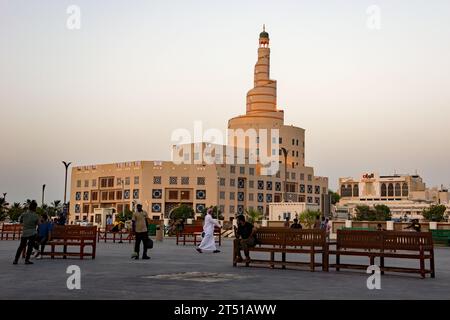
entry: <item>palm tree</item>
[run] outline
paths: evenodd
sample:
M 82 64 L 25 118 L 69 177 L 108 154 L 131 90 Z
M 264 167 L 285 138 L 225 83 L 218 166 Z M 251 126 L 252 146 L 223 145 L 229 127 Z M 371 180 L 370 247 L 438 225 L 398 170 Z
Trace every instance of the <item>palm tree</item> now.
M 249 222 L 253 224 L 256 222 L 261 220 L 263 216 L 263 215 L 260 211 L 253 209 L 246 209 L 245 214 L 246 212 L 246 217 L 248 221 Z
M 56 216 L 57 214 L 63 210 L 62 201 L 60 200 L 56 200 L 54 201 L 53 201 L 48 209 L 48 212 L 47 212 L 50 217 Z
M 16 202 L 11 206 L 11 207 L 8 212 L 8 215 L 11 221 L 18 221 L 18 220 L 20 216 L 24 211 L 24 209 L 21 204 L 22 203 Z
M 0 198 L 0 221 L 3 221 L 6 216 L 7 216 L 8 208 L 8 204 L 5 199 L 5 197 L 1 197 L 3 198 Z

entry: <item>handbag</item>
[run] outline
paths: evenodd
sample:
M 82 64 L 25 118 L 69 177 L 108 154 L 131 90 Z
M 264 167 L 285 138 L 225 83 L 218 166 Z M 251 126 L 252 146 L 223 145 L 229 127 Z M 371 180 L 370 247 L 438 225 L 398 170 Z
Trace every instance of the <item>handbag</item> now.
M 153 243 L 152 239 L 149 238 L 145 240 L 144 244 L 147 249 L 152 249 L 153 247 Z

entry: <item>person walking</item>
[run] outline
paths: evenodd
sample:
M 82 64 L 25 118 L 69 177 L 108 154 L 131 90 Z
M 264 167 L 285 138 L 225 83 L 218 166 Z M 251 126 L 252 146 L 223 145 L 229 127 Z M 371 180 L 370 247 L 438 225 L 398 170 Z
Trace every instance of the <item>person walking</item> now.
M 214 236 L 215 227 L 221 228 L 221 225 L 212 216 L 213 211 L 211 208 L 207 210 L 207 214 L 205 215 L 205 219 L 204 223 L 202 236 L 203 236 L 202 240 L 199 246 L 196 250 L 200 253 L 202 253 L 205 251 L 211 251 L 214 253 L 219 253 L 220 251 L 216 247 Z
M 136 206 L 137 210 L 133 213 L 132 222 L 132 228 L 135 235 L 136 240 L 134 249 L 134 253 L 132 258 L 137 260 L 139 259 L 140 243 L 143 242 L 143 252 L 142 259 L 147 260 L 151 258 L 147 254 L 148 245 L 149 239 L 148 234 L 147 221 L 148 217 L 147 212 L 142 210 L 142 206 L 143 205 L 139 204 Z
M 321 222 L 319 214 L 318 216 L 317 214 L 316 219 L 314 223 L 313 229 L 320 229 L 321 226 Z
M 39 217 L 37 213 L 36 214 L 37 204 L 34 200 L 30 203 L 28 210 L 22 214 L 19 220 L 23 225 L 23 231 L 19 247 L 18 247 L 13 264 L 17 265 L 21 254 L 24 248 L 28 247 L 27 248 L 25 263 L 27 265 L 34 264 L 30 260 L 37 232 L 35 231 L 39 221 Z

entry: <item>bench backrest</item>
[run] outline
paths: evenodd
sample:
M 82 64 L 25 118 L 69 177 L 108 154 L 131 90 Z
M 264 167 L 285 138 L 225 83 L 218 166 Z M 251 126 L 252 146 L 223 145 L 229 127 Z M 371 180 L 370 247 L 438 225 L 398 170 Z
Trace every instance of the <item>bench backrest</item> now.
M 360 249 L 382 249 L 382 231 L 352 230 L 337 230 L 337 245 L 339 248 Z
M 432 233 L 428 232 L 389 231 L 373 231 L 351 230 L 337 230 L 337 246 L 340 248 L 356 249 L 401 250 L 420 251 L 421 246 L 427 249 L 433 247 Z
M 255 236 L 258 244 L 265 245 L 280 245 L 284 247 L 289 246 L 326 246 L 326 230 L 310 229 L 295 229 L 275 227 L 262 227 L 257 230 Z
M 97 226 L 86 226 L 70 225 L 62 226 L 58 225 L 54 225 L 52 231 L 52 238 L 55 239 L 91 239 L 95 240 L 97 233 Z
M 433 242 L 432 233 L 428 232 L 409 232 L 387 231 L 383 233 L 383 245 L 384 249 L 410 250 L 413 251 L 420 250 L 421 245 L 425 249 L 433 248 Z
M 23 227 L 23 225 L 19 224 L 3 224 L 2 227 L 2 231 L 7 232 L 17 232 L 22 231 Z

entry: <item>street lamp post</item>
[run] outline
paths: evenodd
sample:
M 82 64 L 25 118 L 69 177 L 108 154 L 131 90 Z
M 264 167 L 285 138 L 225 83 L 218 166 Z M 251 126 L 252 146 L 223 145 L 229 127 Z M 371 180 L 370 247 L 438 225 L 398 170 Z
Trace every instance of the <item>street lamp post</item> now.
M 64 164 L 65 168 L 65 181 L 64 198 L 64 204 L 68 203 L 66 202 L 67 186 L 67 179 L 68 169 L 71 164 L 71 162 L 68 162 L 68 163 L 64 161 L 61 162 Z
M 284 177 L 284 202 L 287 202 L 287 159 L 288 151 L 286 148 L 282 147 L 281 149 L 283 153 L 284 157 L 284 170 L 285 168 Z
M 41 205 L 42 207 L 44 203 L 44 199 L 45 189 L 46 185 L 44 183 L 42 186 L 42 198 Z
M 3 198 L 6 203 L 6 197 L 7 193 L 3 193 Z

